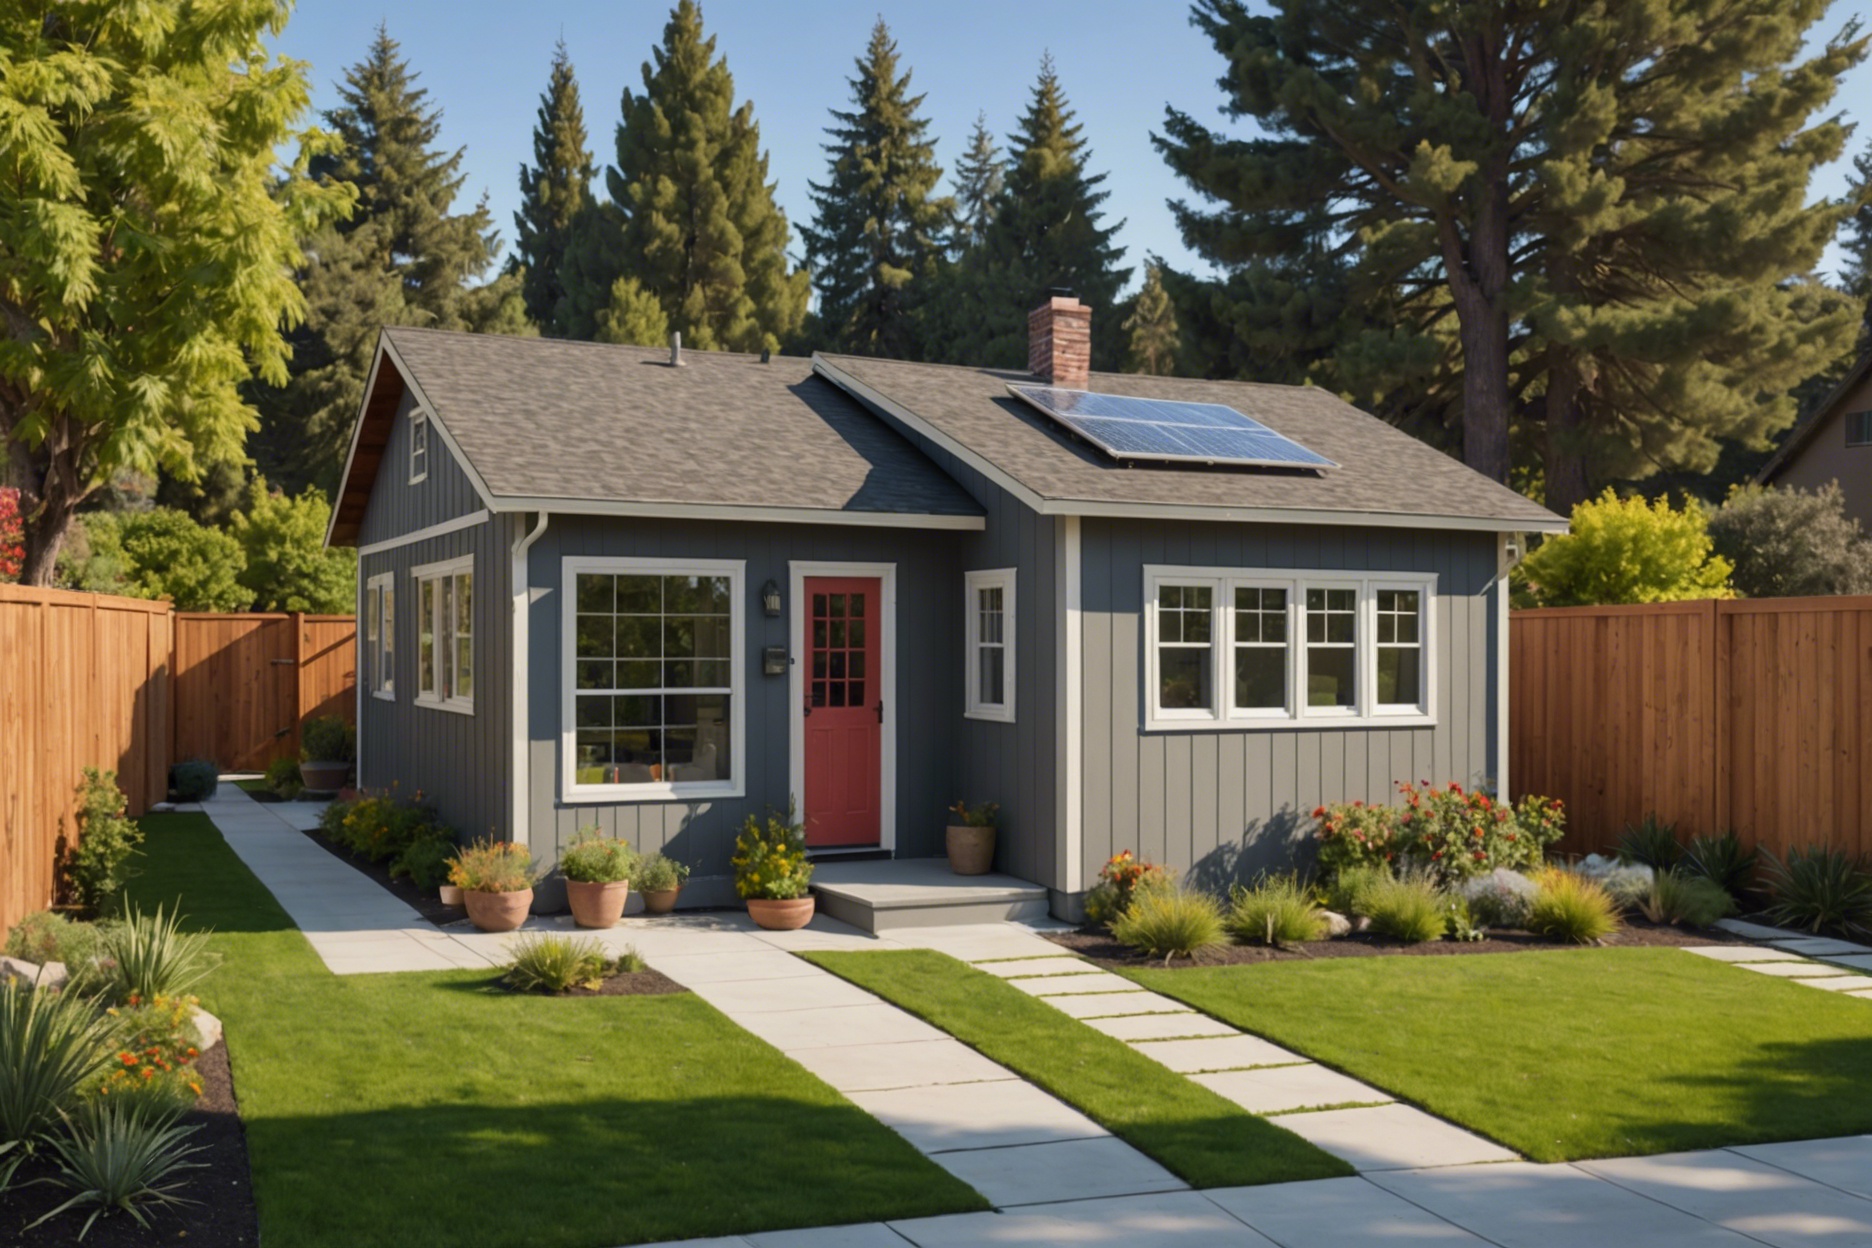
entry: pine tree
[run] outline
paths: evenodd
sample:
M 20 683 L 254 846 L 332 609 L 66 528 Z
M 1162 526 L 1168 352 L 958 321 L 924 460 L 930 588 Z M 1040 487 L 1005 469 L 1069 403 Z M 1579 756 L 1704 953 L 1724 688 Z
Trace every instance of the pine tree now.
M 348 70 L 339 89 L 341 105 L 325 117 L 343 147 L 311 158 L 309 169 L 322 183 L 356 187 L 358 208 L 349 219 L 316 232 L 305 244 L 306 261 L 297 276 L 308 306 L 306 322 L 293 334 L 292 380 L 283 392 L 257 395 L 263 414 L 263 432 L 254 453 L 264 475 L 290 493 L 314 483 L 329 494 L 336 489 L 379 328 L 388 324 L 490 332 L 530 332 L 513 274 L 477 288 L 468 283 L 486 270 L 499 246 L 484 201 L 464 214 L 449 211 L 461 186 L 463 150 L 438 151 L 441 111 L 429 105 L 395 42 L 381 26 L 366 58 Z
M 777 349 L 796 334 L 804 318 L 810 291 L 807 273 L 790 267 L 785 251 L 790 228 L 775 200 L 750 103 L 734 104 L 733 81 L 725 61 L 715 56 L 715 39 L 704 37 L 701 10 L 694 0 L 680 0 L 642 72 L 642 92 L 625 89 L 617 135 L 617 164 L 606 172 L 615 212 L 588 212 L 577 231 L 577 286 L 568 275 L 569 322 L 595 334 L 617 277 L 632 276 L 657 299 L 672 330 L 694 348 L 750 351 Z
M 1847 295 L 1858 302 L 1862 315 L 1861 329 L 1857 346 L 1858 350 L 1872 350 L 1872 142 L 1854 161 L 1855 176 L 1848 201 L 1852 206 L 1851 215 L 1845 220 L 1840 241 L 1847 258 L 1847 267 L 1840 276 Z
M 999 204 L 1005 188 L 1006 168 L 992 134 L 987 127 L 985 114 L 978 114 L 966 149 L 957 164 L 953 177 L 955 210 L 950 235 L 950 254 L 956 257 L 980 244 Z
M 595 340 L 600 342 L 655 347 L 667 341 L 670 333 L 668 321 L 660 303 L 636 278 L 627 276 L 615 279 L 607 306 L 597 314 Z
M 1123 360 L 1125 339 L 1116 304 L 1131 269 L 1118 267 L 1124 252 L 1111 240 L 1122 223 L 1102 225 L 1105 175 L 1086 173 L 1089 152 L 1048 55 L 1014 137 L 1005 188 L 980 244 L 967 253 L 944 282 L 940 322 L 930 347 L 941 359 L 984 366 L 1012 368 L 1024 366 L 1027 358 L 1027 313 L 1052 288 L 1068 288 L 1093 309 L 1093 367 L 1112 370 Z
M 1122 324 L 1128 337 L 1125 371 L 1153 375 L 1171 375 L 1175 373 L 1179 331 L 1175 310 L 1163 284 L 1161 263 L 1154 261 L 1147 265 L 1145 281 L 1134 301 L 1131 314 Z
M 578 86 L 563 39 L 556 46 L 547 89 L 541 96 L 533 136 L 534 166 L 521 166 L 519 179 L 523 202 L 516 214 L 515 259 L 524 271 L 521 287 L 528 316 L 549 336 L 565 336 L 560 306 L 565 294 L 562 271 L 575 219 L 588 202 L 595 165 L 589 151 Z
M 905 358 L 915 354 L 917 339 L 911 320 L 915 284 L 933 275 L 942 251 L 941 231 L 954 212 L 953 202 L 932 195 L 943 174 L 934 157 L 934 142 L 927 138 L 928 120 L 918 115 L 924 97 L 908 95 L 911 71 L 898 72 L 898 48 L 880 17 L 851 81 L 855 111 L 831 110 L 836 124 L 828 128 L 830 173 L 826 183 L 810 183 L 816 210 L 814 224 L 803 229 L 808 265 L 819 294 L 817 313 L 823 338 L 833 350 Z

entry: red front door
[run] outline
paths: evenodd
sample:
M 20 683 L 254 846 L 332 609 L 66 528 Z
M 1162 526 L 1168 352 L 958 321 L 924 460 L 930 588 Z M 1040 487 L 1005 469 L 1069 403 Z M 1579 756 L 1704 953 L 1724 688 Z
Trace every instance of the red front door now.
M 880 579 L 809 577 L 805 581 L 807 673 L 803 719 L 805 769 L 803 807 L 807 846 L 816 848 L 879 845 L 881 838 L 881 731 L 882 719 Z

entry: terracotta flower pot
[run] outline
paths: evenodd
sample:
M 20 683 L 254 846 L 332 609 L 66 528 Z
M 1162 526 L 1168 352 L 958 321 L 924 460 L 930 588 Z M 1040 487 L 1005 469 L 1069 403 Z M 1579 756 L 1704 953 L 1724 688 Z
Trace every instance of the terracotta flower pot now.
M 978 875 L 988 873 L 992 867 L 997 830 L 993 827 L 965 826 L 949 826 L 946 830 L 946 847 L 949 863 L 953 872 L 959 875 Z
M 746 904 L 750 916 L 759 927 L 767 930 L 786 931 L 803 927 L 814 917 L 815 899 L 809 895 L 798 899 L 748 899 Z
M 579 927 L 600 929 L 613 927 L 622 917 L 629 891 L 629 881 L 593 882 L 566 880 L 567 895 L 574 920 Z
M 662 890 L 641 891 L 640 895 L 643 899 L 645 912 L 653 914 L 666 914 L 671 912 L 676 904 L 681 890 L 680 885 L 674 888 Z
M 505 932 L 519 929 L 527 918 L 534 896 L 534 890 L 529 889 L 511 892 L 486 892 L 474 890 L 464 890 L 464 899 L 469 919 L 477 929 L 487 932 Z
M 464 906 L 464 890 L 459 886 L 453 884 L 445 883 L 439 886 L 439 899 L 444 906 L 459 907 Z
M 350 764 L 345 762 L 317 761 L 306 761 L 299 765 L 302 784 L 306 789 L 319 792 L 335 792 L 343 787 L 350 771 Z

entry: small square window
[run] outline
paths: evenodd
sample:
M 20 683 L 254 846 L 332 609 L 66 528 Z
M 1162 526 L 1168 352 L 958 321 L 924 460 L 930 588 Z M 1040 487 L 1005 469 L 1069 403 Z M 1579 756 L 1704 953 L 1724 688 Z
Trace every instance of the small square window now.
M 1847 413 L 1845 418 L 1846 426 L 1846 445 L 1851 446 L 1863 446 L 1872 445 L 1872 410 Z
M 426 413 L 419 410 L 412 413 L 410 420 L 409 483 L 413 485 L 426 480 L 428 446 L 429 420 Z

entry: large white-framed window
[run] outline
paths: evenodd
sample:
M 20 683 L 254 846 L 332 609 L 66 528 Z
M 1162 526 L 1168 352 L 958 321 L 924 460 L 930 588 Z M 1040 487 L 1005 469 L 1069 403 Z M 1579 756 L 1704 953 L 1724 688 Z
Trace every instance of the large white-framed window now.
M 425 480 L 427 473 L 430 423 L 428 413 L 419 407 L 411 411 L 409 434 L 409 484 L 417 484 Z
M 562 742 L 564 798 L 569 801 L 663 801 L 740 796 L 745 792 L 744 562 L 569 556 L 562 563 L 564 593 Z
M 413 568 L 417 625 L 417 684 L 415 701 L 418 705 L 471 714 L 474 706 L 475 667 L 473 638 L 474 576 L 472 555 Z
M 970 718 L 1007 722 L 1015 720 L 1016 614 L 1016 571 L 1012 568 L 966 572 L 965 577 L 965 631 L 967 660 L 966 680 L 967 699 L 965 713 Z
M 1144 570 L 1144 645 L 1145 727 L 1156 730 L 1349 726 L 1383 721 L 1434 724 L 1436 575 L 1328 570 L 1246 569 L 1148 565 Z
M 394 700 L 395 584 L 395 573 L 386 572 L 370 577 L 367 583 L 365 610 L 365 660 L 368 666 L 367 685 L 373 696 L 387 700 Z

